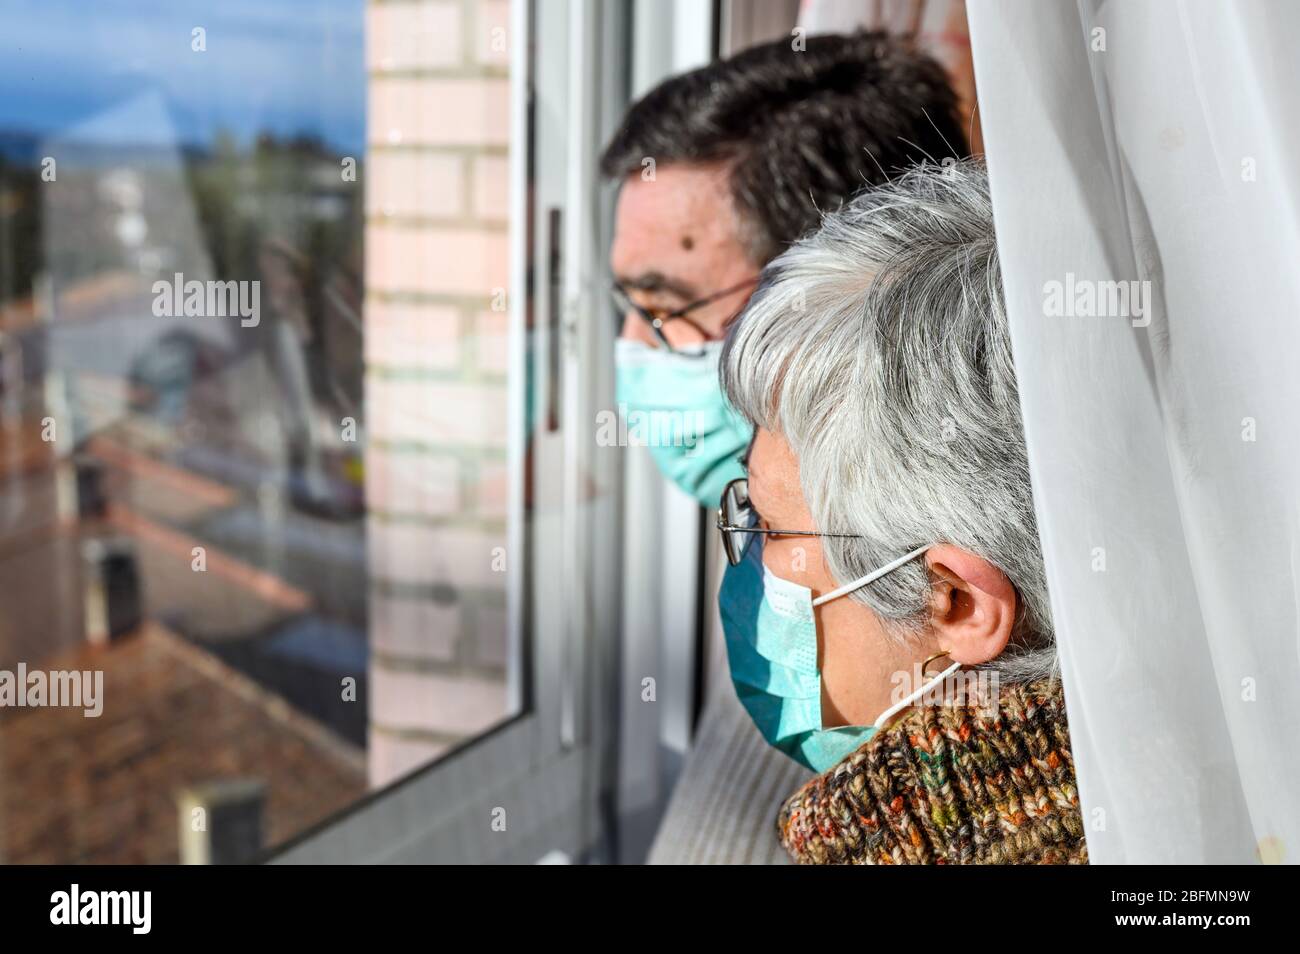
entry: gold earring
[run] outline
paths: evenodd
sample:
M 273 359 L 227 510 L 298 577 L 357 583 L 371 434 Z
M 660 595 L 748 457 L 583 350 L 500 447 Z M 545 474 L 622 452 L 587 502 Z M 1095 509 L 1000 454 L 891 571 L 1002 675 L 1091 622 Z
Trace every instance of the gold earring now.
M 922 678 L 928 675 L 926 671 L 929 664 L 936 659 L 949 655 L 948 650 L 941 650 L 926 658 L 921 665 Z

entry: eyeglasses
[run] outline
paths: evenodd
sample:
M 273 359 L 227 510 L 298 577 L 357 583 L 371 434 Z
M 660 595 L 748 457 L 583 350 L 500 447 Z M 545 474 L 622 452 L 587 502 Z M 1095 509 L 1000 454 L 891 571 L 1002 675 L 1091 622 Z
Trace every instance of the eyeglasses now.
M 634 311 L 649 325 L 660 344 L 669 351 L 694 356 L 700 352 L 685 349 L 695 348 L 710 341 L 710 335 L 698 324 L 687 317 L 692 312 L 756 285 L 759 280 L 758 276 L 694 301 L 680 308 L 671 311 L 647 308 L 634 301 L 628 291 L 618 282 L 611 282 L 611 294 L 621 316 Z M 670 322 L 676 322 L 673 336 L 676 340 L 676 345 L 670 340 L 663 327 Z M 739 312 L 739 308 L 728 320 L 732 320 Z
M 723 491 L 717 521 L 717 527 L 722 536 L 724 549 L 730 564 L 734 566 L 739 565 L 754 534 L 849 538 L 859 535 L 802 531 L 776 530 L 756 527 L 757 514 L 751 505 L 748 495 L 747 478 L 733 479 Z

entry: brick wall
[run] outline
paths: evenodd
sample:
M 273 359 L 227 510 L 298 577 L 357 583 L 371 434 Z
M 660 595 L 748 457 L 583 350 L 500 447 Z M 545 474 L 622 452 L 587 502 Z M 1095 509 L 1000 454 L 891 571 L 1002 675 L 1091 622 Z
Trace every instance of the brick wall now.
M 370 0 L 367 11 L 368 111 L 365 340 L 367 428 L 366 485 L 371 576 L 369 782 L 379 787 L 506 716 L 505 577 L 492 569 L 492 548 L 505 546 L 506 314 L 491 310 L 495 291 L 507 286 L 508 0 Z

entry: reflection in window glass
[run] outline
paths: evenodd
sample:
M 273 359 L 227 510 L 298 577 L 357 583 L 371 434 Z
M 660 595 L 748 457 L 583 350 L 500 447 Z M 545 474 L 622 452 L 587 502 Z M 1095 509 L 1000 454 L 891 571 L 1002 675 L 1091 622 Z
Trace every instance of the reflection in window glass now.
M 505 0 L 236 0 L 142 5 L 125 0 L 10 2 L 0 49 L 0 656 L 0 863 L 247 861 L 509 717 L 504 551 L 506 532 L 506 249 L 508 86 Z

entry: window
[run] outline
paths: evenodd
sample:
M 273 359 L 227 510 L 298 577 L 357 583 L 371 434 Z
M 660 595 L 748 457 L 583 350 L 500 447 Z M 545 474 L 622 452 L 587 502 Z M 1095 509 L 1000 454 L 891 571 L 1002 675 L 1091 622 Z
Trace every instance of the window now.
M 36 0 L 11 6 L 0 46 L 0 593 L 0 702 L 0 834 L 0 862 L 235 862 L 260 856 L 451 752 L 461 752 L 525 710 L 525 506 L 534 506 L 524 365 L 525 266 L 511 257 L 511 219 L 527 213 L 518 149 L 527 148 L 511 34 L 528 20 L 506 0 L 233 0 L 219 5 L 183 0 L 147 9 L 127 1 Z

